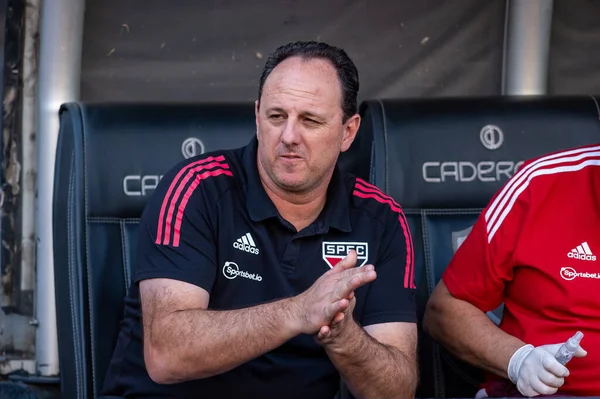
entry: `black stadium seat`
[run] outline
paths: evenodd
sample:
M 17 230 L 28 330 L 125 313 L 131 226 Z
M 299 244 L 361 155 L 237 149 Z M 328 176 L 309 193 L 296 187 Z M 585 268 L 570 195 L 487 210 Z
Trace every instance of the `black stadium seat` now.
M 94 398 L 99 392 L 116 340 L 120 321 L 123 315 L 123 299 L 128 290 L 132 266 L 134 262 L 138 220 L 147 201 L 162 174 L 184 158 L 223 147 L 235 147 L 245 145 L 255 131 L 252 104 L 220 106 L 148 105 L 87 105 L 74 103 L 65 105 L 60 109 L 60 131 L 57 149 L 54 203 L 54 232 L 55 274 L 62 398 Z
M 60 108 L 60 129 L 56 158 L 53 217 L 56 298 L 62 399 L 91 399 L 98 395 L 115 345 L 120 321 L 123 315 L 123 299 L 129 289 L 132 268 L 135 263 L 138 222 L 143 209 L 163 173 L 185 158 L 223 148 L 233 148 L 246 145 L 256 130 L 253 103 L 239 104 L 91 104 L 69 103 Z M 368 180 L 372 139 L 364 134 L 341 160 L 342 167 Z
M 363 118 L 361 133 L 374 134 L 373 169 L 372 182 L 393 197 L 404 208 L 414 237 L 419 324 L 428 298 L 457 247 L 466 236 L 481 210 L 522 161 L 545 153 L 581 145 L 600 142 L 600 110 L 597 100 L 590 96 L 564 98 L 504 98 L 401 100 L 367 101 L 360 105 Z M 474 397 L 480 374 L 474 369 L 452 357 L 420 330 L 420 358 L 421 382 L 417 397 Z M 501 308 L 489 316 L 495 320 L 501 317 Z

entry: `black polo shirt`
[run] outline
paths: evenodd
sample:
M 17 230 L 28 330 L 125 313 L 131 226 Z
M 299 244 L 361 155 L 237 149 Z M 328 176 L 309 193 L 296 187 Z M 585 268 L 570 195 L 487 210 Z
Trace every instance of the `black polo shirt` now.
M 253 139 L 248 146 L 239 149 L 208 153 L 182 162 L 164 176 L 144 212 L 140 225 L 138 251 L 132 288 L 125 302 L 125 317 L 104 386 L 104 394 L 149 398 L 221 398 L 264 397 L 333 399 L 339 385 L 339 376 L 325 352 L 311 336 L 299 335 L 278 348 L 223 374 L 201 380 L 171 385 L 158 385 L 149 378 L 144 366 L 138 281 L 151 278 L 171 278 L 197 285 L 210 292 L 209 309 L 241 308 L 299 294 L 311 286 L 315 280 L 346 255 L 349 249 L 357 249 L 358 265 L 370 263 L 376 267 L 377 280 L 356 290 L 355 318 L 362 326 L 390 322 L 416 322 L 412 241 L 404 215 L 395 201 L 370 184 L 336 169 L 329 187 L 325 208 L 315 222 L 299 232 L 280 215 L 261 185 L 256 164 L 257 140 Z

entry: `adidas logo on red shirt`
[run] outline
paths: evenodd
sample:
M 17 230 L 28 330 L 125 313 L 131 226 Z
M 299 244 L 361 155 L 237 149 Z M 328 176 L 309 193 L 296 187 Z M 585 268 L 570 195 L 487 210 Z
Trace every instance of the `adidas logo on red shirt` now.
M 592 252 L 587 242 L 584 242 L 578 246 L 570 251 L 567 255 L 569 258 L 582 260 L 589 261 L 596 261 L 596 256 Z

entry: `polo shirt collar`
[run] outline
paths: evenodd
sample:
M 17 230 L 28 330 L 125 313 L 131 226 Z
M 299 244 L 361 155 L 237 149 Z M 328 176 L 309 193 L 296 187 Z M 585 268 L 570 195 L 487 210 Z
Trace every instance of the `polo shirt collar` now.
M 339 165 L 336 165 L 327 193 L 327 198 L 325 206 L 321 216 L 324 218 L 325 225 L 335 228 L 343 232 L 351 232 L 351 227 L 349 205 L 350 199 L 347 186 L 347 182 L 354 179 L 347 178 L 341 170 L 340 171 Z
M 246 197 L 247 209 L 252 220 L 256 222 L 279 216 L 279 213 L 264 189 L 258 173 L 257 160 L 257 153 L 258 141 L 255 135 L 243 151 L 242 160 L 242 164 L 246 177 Z M 338 165 L 336 165 L 331 181 L 328 188 L 326 204 L 323 210 L 315 222 L 319 231 L 327 231 L 330 226 L 344 232 L 351 232 L 351 227 L 349 209 L 349 197 L 346 180 Z
M 276 208 L 264 189 L 258 173 L 257 162 L 257 153 L 258 141 L 255 135 L 243 151 L 242 160 L 242 164 L 246 177 L 246 203 L 250 218 L 255 222 L 278 216 L 279 214 Z

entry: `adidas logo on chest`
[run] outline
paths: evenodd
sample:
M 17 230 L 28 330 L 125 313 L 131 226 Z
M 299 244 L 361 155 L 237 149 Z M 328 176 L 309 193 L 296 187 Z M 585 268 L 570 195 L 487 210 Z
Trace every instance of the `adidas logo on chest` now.
M 590 261 L 596 261 L 596 256 L 592 252 L 587 242 L 583 242 L 583 243 L 579 245 L 575 248 L 570 251 L 567 255 L 569 258 Z
M 233 242 L 233 247 L 239 250 L 253 254 L 258 255 L 260 252 L 255 243 L 250 233 L 246 233 L 246 234 L 239 238 Z

